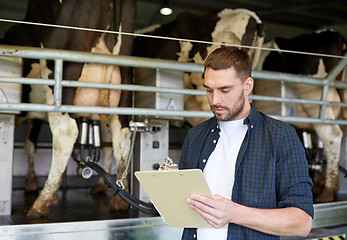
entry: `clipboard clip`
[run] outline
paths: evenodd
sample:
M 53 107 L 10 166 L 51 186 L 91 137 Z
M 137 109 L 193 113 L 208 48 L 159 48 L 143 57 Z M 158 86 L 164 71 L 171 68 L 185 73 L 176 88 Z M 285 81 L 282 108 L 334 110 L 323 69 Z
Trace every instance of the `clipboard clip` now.
M 166 157 L 164 160 L 164 163 L 159 167 L 158 171 L 165 171 L 174 170 L 178 170 L 178 167 L 170 157 Z

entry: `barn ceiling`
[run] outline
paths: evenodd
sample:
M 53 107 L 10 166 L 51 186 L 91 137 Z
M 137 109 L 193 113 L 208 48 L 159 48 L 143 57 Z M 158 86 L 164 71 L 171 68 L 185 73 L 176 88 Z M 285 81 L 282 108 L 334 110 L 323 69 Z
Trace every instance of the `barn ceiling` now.
M 270 39 L 276 36 L 291 37 L 299 34 L 313 31 L 324 28 L 332 28 L 340 32 L 347 37 L 347 0 L 252 0 L 170 0 L 168 1 L 173 10 L 173 14 L 169 16 L 163 16 L 159 14 L 159 8 L 163 5 L 163 0 L 137 0 L 137 29 L 143 28 L 153 24 L 162 24 L 174 19 L 177 14 L 183 11 L 189 11 L 198 13 L 202 13 L 211 10 L 217 10 L 227 8 L 245 8 L 254 11 L 261 18 L 264 23 L 266 34 L 266 39 Z M 28 0 L 0 0 L 0 18 L 21 20 L 24 16 Z M 0 38 L 10 25 L 9 23 L 0 22 Z

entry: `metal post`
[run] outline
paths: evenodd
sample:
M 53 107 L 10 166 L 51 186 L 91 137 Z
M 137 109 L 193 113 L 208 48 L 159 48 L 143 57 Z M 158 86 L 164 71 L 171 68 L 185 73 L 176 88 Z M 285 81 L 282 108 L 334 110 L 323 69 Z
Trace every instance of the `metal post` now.
M 11 215 L 12 186 L 13 157 L 14 141 L 14 114 L 0 114 L 0 154 L 1 152 L 0 163 L 1 167 L 0 168 L 0 215 Z
M 54 90 L 54 105 L 58 107 L 61 106 L 62 98 L 62 87 L 61 83 L 62 81 L 63 63 L 62 59 L 59 58 L 55 60 L 54 77 L 55 81 Z
M 332 70 L 324 81 L 325 84 L 323 88 L 322 97 L 323 105 L 322 103 L 320 114 L 320 119 L 324 119 L 327 105 L 327 99 L 328 90 L 330 86 L 331 83 L 343 69 L 346 66 L 347 62 L 347 58 L 343 58 Z M 345 57 L 347 57 L 347 53 L 346 52 Z

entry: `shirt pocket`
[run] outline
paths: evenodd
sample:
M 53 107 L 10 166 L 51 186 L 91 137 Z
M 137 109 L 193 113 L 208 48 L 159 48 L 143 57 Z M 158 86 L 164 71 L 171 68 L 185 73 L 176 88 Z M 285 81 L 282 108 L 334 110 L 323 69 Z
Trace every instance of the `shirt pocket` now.
M 261 165 L 259 166 L 254 166 L 248 165 L 247 169 L 244 169 L 242 183 L 243 188 L 242 189 L 242 198 L 247 206 L 258 208 L 275 208 L 277 203 L 276 194 L 275 179 L 275 175 L 273 168 L 274 167 Z

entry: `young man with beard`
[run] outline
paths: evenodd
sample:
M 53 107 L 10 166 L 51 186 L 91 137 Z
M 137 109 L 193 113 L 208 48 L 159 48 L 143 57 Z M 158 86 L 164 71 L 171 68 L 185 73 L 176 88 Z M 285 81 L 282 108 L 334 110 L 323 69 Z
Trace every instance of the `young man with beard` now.
M 214 117 L 191 129 L 184 142 L 179 165 L 180 169 L 201 168 L 211 190 L 214 198 L 198 195 L 191 195 L 187 201 L 191 208 L 198 212 L 214 228 L 185 229 L 181 239 L 215 240 L 220 239 L 277 239 L 281 236 L 291 235 L 304 236 L 308 235 L 312 227 L 313 207 L 311 188 L 312 182 L 308 174 L 308 165 L 303 147 L 293 127 L 283 122 L 274 119 L 256 110 L 249 100 L 249 95 L 252 91 L 254 82 L 251 76 L 252 60 L 247 53 L 235 47 L 225 47 L 217 49 L 209 55 L 205 62 L 204 85 L 209 103 Z

